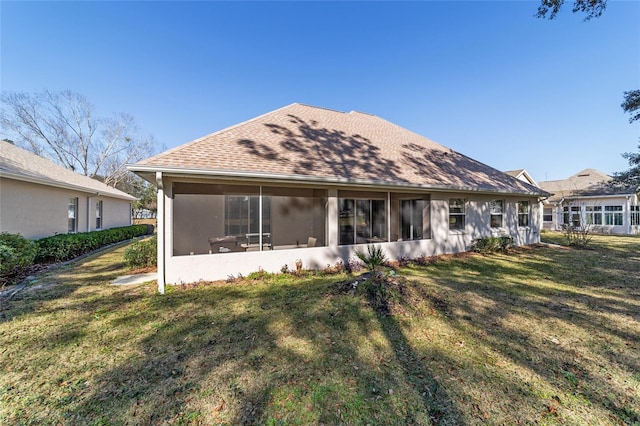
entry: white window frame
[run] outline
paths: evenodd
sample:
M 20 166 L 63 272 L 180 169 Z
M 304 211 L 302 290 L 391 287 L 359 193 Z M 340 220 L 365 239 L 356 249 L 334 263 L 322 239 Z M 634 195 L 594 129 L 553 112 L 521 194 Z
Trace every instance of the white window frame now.
M 518 227 L 525 228 L 530 227 L 530 222 L 531 214 L 530 216 L 531 208 L 530 201 L 526 200 L 517 202 L 517 215 Z M 522 224 L 521 218 L 523 218 L 526 217 L 526 224 Z M 522 206 L 526 206 L 526 211 L 522 211 Z
M 98 230 L 103 228 L 103 201 L 99 199 L 96 203 L 95 218 L 95 229 Z
M 78 197 L 68 197 L 68 233 L 76 233 L 78 230 L 78 209 L 79 203 Z
M 449 208 L 449 221 L 448 223 L 450 232 L 464 232 L 466 228 L 466 206 L 467 200 L 463 198 L 450 198 L 448 206 Z M 462 226 L 453 228 L 451 227 L 452 223 L 461 223 L 456 220 L 452 221 L 453 218 L 462 218 L 461 220 Z M 461 204 L 461 212 L 452 212 L 452 206 L 459 208 L 459 207 L 454 205 L 454 202 Z
M 490 227 L 493 229 L 498 229 L 503 228 L 504 224 L 504 208 L 505 204 L 504 200 L 491 200 L 489 210 L 490 208 Z M 499 219 L 499 225 L 494 226 L 494 218 Z M 497 207 L 499 204 L 499 208 Z
M 608 206 L 604 206 L 604 224 L 608 226 L 620 226 L 624 225 L 624 219 L 623 206 L 619 205 L 610 205 Z
M 630 208 L 630 224 L 633 226 L 640 226 L 640 205 L 631 205 Z
M 603 225 L 603 210 L 602 206 L 596 205 L 587 205 L 585 207 L 586 225 L 594 225 L 599 226 Z

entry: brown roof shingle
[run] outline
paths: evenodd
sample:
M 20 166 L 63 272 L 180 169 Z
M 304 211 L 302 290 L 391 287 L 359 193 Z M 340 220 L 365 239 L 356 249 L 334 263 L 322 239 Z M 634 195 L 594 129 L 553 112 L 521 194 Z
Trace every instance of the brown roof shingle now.
M 151 169 L 166 170 L 175 169 L 210 172 L 250 173 L 286 176 L 301 176 L 308 178 L 344 180 L 394 186 L 410 185 L 495 192 L 511 192 L 527 194 L 542 194 L 541 190 L 421 136 L 376 116 L 354 111 L 347 113 L 300 104 L 293 104 L 245 122 L 203 137 L 130 166 L 131 170 Z
M 132 201 L 137 198 L 89 177 L 74 172 L 56 164 L 50 160 L 44 158 L 4 141 L 0 141 L 0 176 L 19 180 L 23 180 L 58 187 L 63 187 L 90 193 L 99 193 L 103 195 Z

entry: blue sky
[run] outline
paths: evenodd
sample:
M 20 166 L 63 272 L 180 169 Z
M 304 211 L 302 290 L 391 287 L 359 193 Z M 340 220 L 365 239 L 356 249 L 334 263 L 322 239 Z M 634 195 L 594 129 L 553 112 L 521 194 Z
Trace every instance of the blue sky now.
M 33 92 L 44 88 L 54 90 L 71 89 L 88 97 L 102 114 L 124 111 L 133 115 L 141 128 L 169 148 L 297 101 L 343 111 L 370 112 L 501 170 L 526 168 L 536 180 L 561 179 L 588 167 L 611 173 L 629 168 L 620 153 L 637 150 L 640 125 L 630 123 L 620 107 L 624 90 L 640 89 L 640 1 L 610 1 L 603 17 L 585 23 L 580 15 L 570 13 L 571 4 L 553 21 L 534 18 L 538 2 L 516 1 L 478 2 L 3 2 L 1 6 L 1 87 L 3 91 Z

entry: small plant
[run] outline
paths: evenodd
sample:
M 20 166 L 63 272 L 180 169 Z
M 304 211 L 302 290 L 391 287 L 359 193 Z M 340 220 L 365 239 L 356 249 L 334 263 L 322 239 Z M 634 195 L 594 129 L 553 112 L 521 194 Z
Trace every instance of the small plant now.
M 287 274 L 291 273 L 287 264 L 285 264 L 280 268 L 280 272 L 283 274 Z
M 513 237 L 504 235 L 506 236 L 478 238 L 472 241 L 471 250 L 476 252 L 483 253 L 506 252 L 509 248 L 513 247 Z
M 301 259 L 297 259 L 295 263 L 296 267 L 296 274 L 299 275 L 302 273 L 302 269 L 303 263 Z
M 348 273 L 355 273 L 359 272 L 362 268 L 362 264 L 358 258 L 356 257 L 352 257 L 347 260 L 345 264 L 345 268 Z
M 132 243 L 126 250 L 124 256 L 126 262 L 129 267 L 133 269 L 157 266 L 157 237 L 155 236 L 145 240 L 139 240 Z
M 384 265 L 387 260 L 386 256 L 381 248 L 373 245 L 367 245 L 367 253 L 356 251 L 356 254 L 360 260 L 364 263 L 367 268 L 375 277 L 380 267 Z
M 583 248 L 587 247 L 593 238 L 590 227 L 588 225 L 584 226 L 577 226 L 564 224 L 563 229 L 563 233 L 568 245 L 576 247 Z

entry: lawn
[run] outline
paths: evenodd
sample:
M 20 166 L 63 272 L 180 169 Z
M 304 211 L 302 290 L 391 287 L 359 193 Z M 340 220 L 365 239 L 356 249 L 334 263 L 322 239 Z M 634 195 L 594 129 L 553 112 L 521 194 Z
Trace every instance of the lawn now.
M 108 286 L 108 281 L 126 272 L 122 247 L 48 273 L 15 297 L 4 310 L 0 326 L 0 424 L 268 424 L 604 424 L 619 425 L 640 423 L 640 237 L 594 237 L 589 250 L 541 247 L 519 249 L 508 254 L 448 256 L 432 262 L 399 268 L 389 287 L 388 313 L 371 308 L 360 283 L 354 290 L 352 275 L 293 277 L 287 274 L 231 284 L 193 285 L 183 289 L 172 288 L 165 296 L 156 295 L 154 283 L 125 287 Z M 542 238 L 557 243 L 560 237 L 546 233 Z

